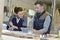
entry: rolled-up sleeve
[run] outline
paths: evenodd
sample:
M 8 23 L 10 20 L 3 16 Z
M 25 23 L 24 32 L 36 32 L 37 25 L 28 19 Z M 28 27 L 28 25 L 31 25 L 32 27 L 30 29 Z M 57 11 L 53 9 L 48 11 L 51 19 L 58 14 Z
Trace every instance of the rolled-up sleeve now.
M 47 16 L 44 23 L 43 28 L 44 29 L 39 30 L 40 32 L 40 34 L 42 34 L 48 31 L 48 30 L 51 20 L 50 16 Z

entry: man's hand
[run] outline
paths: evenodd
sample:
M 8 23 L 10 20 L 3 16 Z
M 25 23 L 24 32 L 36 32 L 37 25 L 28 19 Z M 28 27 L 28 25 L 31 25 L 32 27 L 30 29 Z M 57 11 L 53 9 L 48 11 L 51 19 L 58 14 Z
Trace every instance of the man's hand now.
M 33 29 L 33 33 L 36 34 L 40 34 L 39 30 L 37 30 Z
M 36 33 L 38 31 L 34 29 L 33 28 L 33 33 Z

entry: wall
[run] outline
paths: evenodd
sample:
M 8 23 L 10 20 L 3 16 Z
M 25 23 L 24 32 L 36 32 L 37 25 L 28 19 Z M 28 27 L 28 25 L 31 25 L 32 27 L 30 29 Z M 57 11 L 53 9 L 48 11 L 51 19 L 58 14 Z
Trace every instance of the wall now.
M 34 4 L 36 0 L 12 0 L 12 4 L 11 2 L 12 6 L 20 6 L 25 8 L 29 8 L 33 9 L 34 5 Z
M 34 3 L 37 1 L 35 0 L 5 0 L 4 5 L 9 7 L 9 15 L 11 16 L 13 14 L 12 11 L 13 10 L 15 6 L 19 6 L 27 9 L 34 9 Z M 8 19 L 8 17 L 5 17 L 6 20 L 3 21 L 9 20 Z
M 36 0 L 10 0 L 10 9 L 12 12 L 12 8 L 13 10 L 15 6 L 19 6 L 27 9 L 34 9 L 34 2 L 35 4 Z
M 54 26 L 60 27 L 60 16 L 58 8 L 57 8 L 54 15 Z
M 3 18 L 3 10 L 4 4 L 4 0 L 0 0 L 0 37 L 2 32 L 2 28 Z

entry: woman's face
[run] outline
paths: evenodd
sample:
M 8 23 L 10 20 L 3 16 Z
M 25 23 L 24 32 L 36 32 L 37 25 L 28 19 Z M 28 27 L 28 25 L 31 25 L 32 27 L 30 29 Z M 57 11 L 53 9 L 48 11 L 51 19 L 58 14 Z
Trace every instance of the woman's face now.
M 17 15 L 18 18 L 23 18 L 24 14 L 23 15 L 23 11 L 19 11 Z

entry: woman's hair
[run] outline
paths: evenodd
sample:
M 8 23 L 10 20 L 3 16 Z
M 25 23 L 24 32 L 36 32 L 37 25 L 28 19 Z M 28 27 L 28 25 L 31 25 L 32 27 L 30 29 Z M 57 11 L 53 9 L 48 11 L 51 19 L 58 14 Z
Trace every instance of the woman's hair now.
M 22 7 L 16 7 L 15 6 L 14 11 L 17 15 L 19 11 L 23 11 Z

